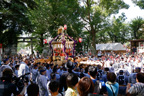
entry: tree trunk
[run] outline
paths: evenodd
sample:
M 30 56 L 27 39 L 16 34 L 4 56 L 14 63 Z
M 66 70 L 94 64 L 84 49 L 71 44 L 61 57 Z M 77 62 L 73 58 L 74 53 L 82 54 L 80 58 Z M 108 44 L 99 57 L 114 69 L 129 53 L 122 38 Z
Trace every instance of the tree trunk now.
M 96 33 L 94 29 L 92 28 L 91 32 L 92 34 L 91 33 L 92 39 L 92 45 L 94 49 L 94 53 L 96 53 Z
M 134 30 L 134 38 L 137 39 L 138 39 L 136 35 L 136 32 Z
M 43 52 L 44 43 L 43 45 L 43 41 L 44 37 L 43 39 L 43 34 L 44 33 L 40 34 L 40 46 L 42 49 Z
M 88 14 L 87 19 L 88 17 L 89 23 L 91 28 L 90 33 L 92 37 L 92 45 L 94 49 L 94 53 L 96 53 L 96 47 L 95 43 L 97 42 L 95 42 L 96 38 L 96 31 L 91 23 L 92 21 L 90 17 L 91 17 L 90 14 L 91 5 L 89 1 L 89 0 L 86 1 L 86 2 L 88 9 Z

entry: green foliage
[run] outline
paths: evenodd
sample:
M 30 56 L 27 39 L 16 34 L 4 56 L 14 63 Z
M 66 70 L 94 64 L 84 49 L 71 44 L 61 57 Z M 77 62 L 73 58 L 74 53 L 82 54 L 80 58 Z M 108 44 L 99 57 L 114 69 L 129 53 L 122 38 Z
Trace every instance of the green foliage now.
M 124 43 L 125 42 L 130 38 L 129 33 L 129 28 L 128 24 L 125 24 L 124 22 L 126 19 L 125 15 L 122 13 L 122 15 L 117 18 L 115 17 L 113 18 L 109 25 L 107 32 L 109 36 L 111 41 L 114 42 L 119 42 Z
M 118 13 L 120 9 L 128 9 L 129 5 L 125 4 L 123 0 L 1 0 L 0 3 L 0 19 L 0 27 L 0 43 L 3 43 L 5 47 L 6 45 L 16 43 L 17 39 L 16 37 L 23 32 L 26 32 L 31 33 L 32 31 L 32 36 L 36 37 L 34 45 L 36 49 L 40 52 L 42 52 L 43 48 L 45 45 L 43 43 L 43 39 L 46 39 L 50 37 L 54 38 L 57 34 L 57 30 L 59 26 L 63 26 L 65 23 L 67 26 L 67 33 L 76 40 L 78 41 L 78 38 L 83 38 L 83 42 L 77 44 L 77 51 L 81 51 L 83 45 L 88 47 L 93 46 L 94 50 L 95 49 L 95 45 L 96 43 L 119 42 L 123 43 L 130 39 L 134 38 L 137 39 L 142 38 L 144 37 L 143 32 L 143 23 L 144 23 L 143 19 L 139 17 L 139 18 L 132 20 L 133 21 L 129 25 L 125 23 L 126 18 L 125 14 L 123 14 L 117 18 L 113 16 L 113 19 L 110 19 L 112 14 L 116 14 Z M 135 0 L 135 2 L 133 2 L 142 8 L 143 8 L 143 0 Z
M 134 3 L 142 9 L 144 9 L 144 0 L 132 0 Z
M 127 9 L 129 6 L 122 1 L 124 0 L 96 0 L 98 1 L 92 0 L 84 0 L 84 1 L 82 0 L 83 4 L 83 6 L 81 6 L 81 17 L 85 24 L 85 28 L 89 33 L 92 41 L 90 42 L 92 42 L 92 46 L 93 46 L 95 50 L 96 48 L 96 46 L 95 45 L 98 40 L 100 41 L 102 40 L 105 41 L 107 40 L 107 37 L 106 28 L 108 28 L 108 23 L 109 25 L 108 21 L 111 15 L 114 14 L 118 13 L 120 9 L 125 8 Z M 101 36 L 99 39 L 96 37 L 98 37 Z
M 130 24 L 131 31 L 131 35 L 133 39 L 142 39 L 144 35 L 144 29 L 143 31 L 144 25 L 143 27 L 144 21 L 141 17 L 136 17 L 138 18 L 133 19 Z
M 30 21 L 27 15 L 28 11 L 28 8 L 32 8 L 31 9 L 35 7 L 35 2 L 32 1 L 34 0 L 0 0 L 0 27 L 1 25 L 0 30 L 0 43 L 3 43 L 4 47 L 8 46 L 6 45 L 11 45 L 17 43 L 17 36 L 23 32 L 32 32 L 31 22 Z
M 32 22 L 35 27 L 34 31 L 33 36 L 37 37 L 37 41 L 36 45 L 39 45 L 42 47 L 38 48 L 38 46 L 35 46 L 39 49 L 42 50 L 43 46 L 44 47 L 43 43 L 43 39 L 47 39 L 49 37 L 55 37 L 57 34 L 57 30 L 59 26 L 63 26 L 65 23 L 67 26 L 67 33 L 71 36 L 78 40 L 79 36 L 78 33 L 79 35 L 82 31 L 83 25 L 81 21 L 80 22 L 79 13 L 80 15 L 78 0 L 55 0 L 55 2 L 52 0 L 43 1 L 35 0 L 38 6 L 35 10 L 31 10 L 29 16 L 30 17 Z

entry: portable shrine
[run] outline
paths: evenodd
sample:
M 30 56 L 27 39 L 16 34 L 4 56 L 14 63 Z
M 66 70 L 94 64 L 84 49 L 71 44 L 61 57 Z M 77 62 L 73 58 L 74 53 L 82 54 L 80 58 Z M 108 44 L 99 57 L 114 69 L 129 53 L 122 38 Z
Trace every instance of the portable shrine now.
M 58 35 L 49 42 L 51 50 L 52 50 L 52 53 L 53 61 L 61 60 L 59 61 L 67 60 L 69 56 L 70 57 L 74 57 L 75 53 L 75 45 L 77 41 L 76 41 L 66 33 L 67 27 L 65 24 L 63 28 L 62 25 L 58 30 Z

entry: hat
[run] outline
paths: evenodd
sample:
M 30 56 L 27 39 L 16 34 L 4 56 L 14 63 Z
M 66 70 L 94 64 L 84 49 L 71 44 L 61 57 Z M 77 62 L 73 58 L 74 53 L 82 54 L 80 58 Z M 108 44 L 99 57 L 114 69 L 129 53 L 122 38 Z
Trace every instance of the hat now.
M 123 70 L 120 70 L 119 73 L 123 73 Z
M 74 63 L 73 65 L 73 61 L 72 63 L 69 59 L 65 65 L 65 67 L 69 69 L 73 69 Z
M 40 69 L 40 73 L 41 73 L 47 70 L 46 69 L 45 67 L 44 67 Z
M 8 58 L 3 61 L 5 62 L 9 60 L 9 59 Z

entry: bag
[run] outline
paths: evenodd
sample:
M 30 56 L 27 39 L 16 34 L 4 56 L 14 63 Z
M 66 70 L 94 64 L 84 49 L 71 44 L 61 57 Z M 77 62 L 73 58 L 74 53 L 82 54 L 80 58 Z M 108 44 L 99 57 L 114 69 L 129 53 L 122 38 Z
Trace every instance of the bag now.
M 92 94 L 99 94 L 100 92 L 100 87 L 101 89 L 100 85 L 101 86 L 99 83 L 100 83 L 97 79 L 94 84 L 94 93 Z
M 115 96 L 115 94 L 112 87 L 111 86 L 110 84 L 111 91 L 112 89 L 113 96 Z
M 99 70 L 98 72 L 97 79 L 100 80 L 101 80 L 102 76 L 102 70 Z
M 118 77 L 118 81 L 119 85 L 124 85 L 124 76 L 123 75 Z

